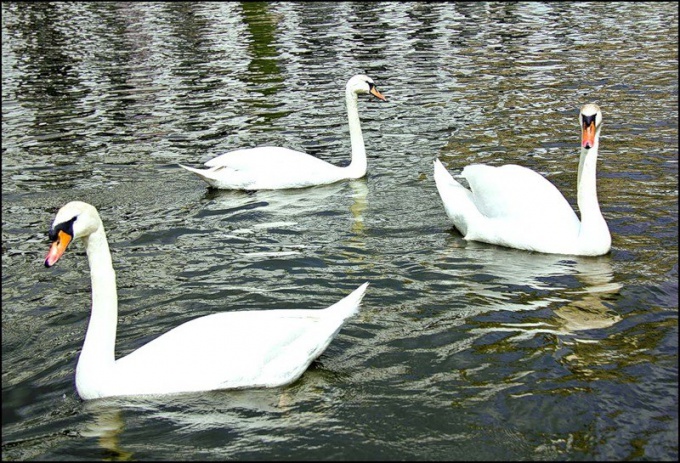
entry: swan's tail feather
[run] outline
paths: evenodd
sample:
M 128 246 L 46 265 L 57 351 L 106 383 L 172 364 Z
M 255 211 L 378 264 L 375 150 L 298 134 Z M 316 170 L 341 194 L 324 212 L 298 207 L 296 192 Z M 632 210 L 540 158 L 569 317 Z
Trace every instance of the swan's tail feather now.
M 178 164 L 178 165 L 186 170 L 195 174 L 202 178 L 205 178 L 204 172 L 203 170 L 190 167 L 180 164 Z
M 181 164 L 177 164 L 181 167 L 194 174 L 207 183 L 212 187 L 219 188 L 218 180 L 214 175 L 215 171 L 220 168 L 198 169 L 190 167 Z
M 441 198 L 446 212 L 456 228 L 465 236 L 468 230 L 470 220 L 473 220 L 479 213 L 472 199 L 472 192 L 466 188 L 453 178 L 443 165 L 439 159 L 434 159 L 434 177 L 437 189 Z
M 361 302 L 366 292 L 369 283 L 365 282 L 351 293 L 336 303 L 326 309 L 327 310 L 333 312 L 337 312 L 338 315 L 342 315 L 343 319 L 348 318 L 356 314 L 359 310 Z
M 453 178 L 443 165 L 439 159 L 434 159 L 434 176 L 435 182 L 440 192 L 442 188 L 453 187 L 462 187 L 462 185 Z

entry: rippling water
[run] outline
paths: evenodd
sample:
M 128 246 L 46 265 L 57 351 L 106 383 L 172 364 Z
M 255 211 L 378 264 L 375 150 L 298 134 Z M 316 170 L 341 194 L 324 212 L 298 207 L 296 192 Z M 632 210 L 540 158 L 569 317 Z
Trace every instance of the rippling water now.
M 674 3 L 355 3 L 140 3 L 134 2 L 2 3 L 2 321 L 3 459 L 322 459 L 443 459 L 674 460 L 678 458 L 678 6 Z M 188 319 L 218 311 L 328 306 L 365 281 L 371 282 L 363 307 L 299 381 L 285 388 L 81 402 L 74 389 L 74 370 L 89 315 L 89 277 L 82 245 L 76 245 L 54 269 L 43 268 L 49 227 L 58 208 L 73 199 L 86 200 L 100 209 L 107 230 L 119 285 L 118 355 L 123 355 Z M 544 255 L 465 242 L 448 222 L 432 179 L 432 160 L 438 156 L 453 173 L 472 162 L 522 164 L 544 174 L 574 203 L 578 145 L 577 108 L 592 100 L 602 107 L 604 118 L 598 176 L 599 199 L 614 238 L 611 254 L 597 258 Z M 348 163 L 350 150 L 343 86 L 356 73 L 368 73 L 388 99 L 387 104 L 361 97 L 359 105 L 370 168 L 365 179 L 304 190 L 248 193 L 211 190 L 176 164 L 195 165 L 234 148 L 273 144 L 305 151 L 335 164 Z

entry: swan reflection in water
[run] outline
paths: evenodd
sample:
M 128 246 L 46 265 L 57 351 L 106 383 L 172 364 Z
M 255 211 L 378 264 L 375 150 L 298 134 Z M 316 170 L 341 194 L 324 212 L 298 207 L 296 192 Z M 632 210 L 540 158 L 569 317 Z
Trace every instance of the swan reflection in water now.
M 609 257 L 585 257 L 527 253 L 519 251 L 507 253 L 507 258 L 498 258 L 503 254 L 492 252 L 494 259 L 484 264 L 484 269 L 496 276 L 511 288 L 527 287 L 534 290 L 548 290 L 548 294 L 527 300 L 522 300 L 522 304 L 510 305 L 510 310 L 538 308 L 556 306 L 553 310 L 554 316 L 549 320 L 522 323 L 504 322 L 488 328 L 479 328 L 471 331 L 477 333 L 505 331 L 517 333 L 512 339 L 517 341 L 530 338 L 539 333 L 549 333 L 561 335 L 606 328 L 621 320 L 621 316 L 606 306 L 605 302 L 618 294 L 622 284 L 613 281 L 614 275 Z M 506 310 L 505 304 L 500 310 Z
M 609 256 L 597 257 L 584 257 L 526 252 L 473 242 L 467 242 L 452 234 L 444 247 L 427 261 L 425 269 L 417 266 L 416 271 L 427 274 L 428 280 L 414 281 L 413 285 L 420 285 L 420 295 L 417 302 L 402 304 L 400 311 L 381 312 L 384 321 L 376 349 L 391 352 L 397 346 L 401 354 L 408 352 L 437 356 L 435 363 L 446 362 L 463 352 L 475 352 L 480 342 L 486 346 L 493 344 L 503 351 L 514 350 L 518 342 L 534 338 L 538 334 L 557 335 L 559 344 L 576 333 L 588 343 L 591 337 L 602 337 L 601 330 L 613 325 L 621 319 L 620 315 L 608 308 L 607 301 L 616 297 L 622 286 L 615 281 Z M 436 339 L 438 347 L 434 350 L 423 339 Z M 498 333 L 507 333 L 501 336 L 492 336 Z
M 250 192 L 210 189 L 204 195 L 200 205 L 191 208 L 202 212 L 195 214 L 198 220 L 207 215 L 217 215 L 221 219 L 234 218 L 233 223 L 238 227 L 240 221 L 238 216 L 258 211 L 258 220 L 243 219 L 243 227 L 232 229 L 226 238 L 242 238 L 250 236 L 260 230 L 274 229 L 282 231 L 287 234 L 319 229 L 318 224 L 307 225 L 308 222 L 328 221 L 328 216 L 335 211 L 342 214 L 348 211 L 347 220 L 352 221 L 349 230 L 351 234 L 349 246 L 365 245 L 359 238 L 365 233 L 364 215 L 368 202 L 368 188 L 365 178 L 308 188 L 277 190 L 262 190 Z M 312 238 L 308 237 L 288 244 L 278 244 L 279 250 L 269 250 L 265 252 L 248 252 L 249 257 L 280 257 L 289 255 L 300 254 L 302 250 L 311 246 Z M 324 239 L 329 239 L 331 233 L 337 233 L 336 242 L 347 239 L 346 228 L 323 227 Z
M 368 191 L 365 178 L 307 188 L 302 188 L 278 190 L 240 191 L 212 189 L 207 190 L 203 196 L 201 202 L 210 204 L 202 204 L 202 208 L 207 208 L 207 214 L 214 214 L 218 212 L 222 215 L 235 215 L 257 208 L 266 208 L 266 213 L 283 218 L 313 216 L 335 210 L 345 210 L 344 205 L 350 197 L 353 201 L 350 208 L 354 220 L 363 220 L 361 216 L 366 208 Z M 198 210 L 202 209 L 195 205 Z
M 96 438 L 99 446 L 110 454 L 103 459 L 118 461 L 132 461 L 134 457 L 133 453 L 125 450 L 120 447 L 120 435 L 126 427 L 120 406 L 111 405 L 106 399 L 102 401 L 87 401 L 83 403 L 83 406 L 85 414 L 91 416 L 91 420 L 83 420 L 83 428 L 80 432 L 81 436 L 87 438 Z
M 319 390 L 327 382 L 323 374 L 311 369 L 311 379 L 303 379 L 293 386 L 283 388 L 227 390 L 172 395 L 170 400 L 165 396 L 140 396 L 112 397 L 83 402 L 82 406 L 86 417 L 79 432 L 82 437 L 96 439 L 96 444 L 108 454 L 103 459 L 122 461 L 140 460 L 140 456 L 121 444 L 121 437 L 128 427 L 135 432 L 134 442 L 148 441 L 151 449 L 158 444 L 159 435 L 194 435 L 207 431 L 216 431 L 222 433 L 226 442 L 234 436 L 259 436 L 252 444 L 251 451 L 258 451 L 255 445 L 261 445 L 260 451 L 265 452 L 272 442 L 286 439 L 285 433 L 276 432 L 277 428 L 285 429 L 303 419 L 323 425 L 335 411 L 332 407 L 334 390 L 328 387 L 320 397 Z M 185 454 L 178 453 L 175 459 L 194 459 L 198 456 L 194 447 L 188 446 Z M 223 447 L 223 458 L 228 458 L 231 451 L 238 452 L 239 446 Z M 141 423 L 153 423 L 153 426 L 142 426 Z M 182 452 L 179 445 L 176 450 Z M 213 448 L 205 452 L 214 452 Z
M 368 187 L 364 178 L 348 182 L 352 190 L 352 196 L 353 201 L 349 209 L 350 209 L 352 222 L 351 230 L 355 235 L 360 236 L 365 234 L 364 213 L 368 204 Z

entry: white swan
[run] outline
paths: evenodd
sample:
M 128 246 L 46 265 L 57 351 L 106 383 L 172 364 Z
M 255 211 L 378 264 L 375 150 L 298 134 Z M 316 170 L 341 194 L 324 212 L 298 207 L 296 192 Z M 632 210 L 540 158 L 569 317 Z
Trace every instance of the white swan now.
M 534 171 L 517 165 L 506 165 L 499 167 L 480 165 L 471 165 L 464 168 L 461 174 L 471 186 L 469 190 L 452 178 L 438 159 L 434 160 L 434 178 L 447 214 L 464 239 L 478 241 L 514 248 L 546 253 L 593 256 L 602 255 L 610 252 L 611 238 L 607 224 L 601 213 L 596 192 L 596 170 L 602 115 L 599 107 L 594 104 L 586 104 L 581 109 L 579 117 L 582 132 L 580 157 L 577 180 L 577 201 L 581 217 L 580 221 L 566 199 L 552 183 Z
M 57 214 L 49 234 L 52 244 L 44 264 L 50 268 L 61 257 L 72 240 L 78 238 L 84 241 L 89 262 L 92 288 L 92 311 L 82 350 L 76 368 L 76 389 L 83 400 L 112 396 L 162 394 L 215 390 L 231 388 L 270 387 L 286 385 L 300 377 L 314 359 L 323 352 L 340 329 L 346 319 L 357 312 L 368 285 L 364 284 L 334 305 L 321 310 L 295 309 L 223 312 L 196 318 L 174 328 L 124 357 L 115 360 L 115 347 L 117 316 L 117 292 L 115 276 L 105 230 L 97 210 L 87 203 L 76 201 L 64 205 Z
M 342 180 L 362 178 L 366 173 L 367 167 L 366 154 L 357 106 L 358 94 L 368 93 L 386 102 L 385 97 L 378 91 L 372 79 L 365 75 L 354 75 L 347 83 L 345 92 L 352 151 L 350 164 L 345 167 L 339 167 L 305 153 L 281 147 L 265 146 L 228 152 L 206 162 L 207 169 L 196 169 L 179 164 L 180 166 L 198 176 L 212 187 L 220 189 L 253 190 L 299 188 L 332 183 Z

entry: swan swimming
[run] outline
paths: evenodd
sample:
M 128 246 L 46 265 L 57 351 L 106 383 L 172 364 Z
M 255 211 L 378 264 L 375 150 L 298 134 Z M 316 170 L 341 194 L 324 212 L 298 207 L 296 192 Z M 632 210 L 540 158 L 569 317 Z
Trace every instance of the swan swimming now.
M 577 176 L 577 200 L 581 221 L 558 189 L 549 181 L 539 174 L 527 168 L 516 165 L 505 165 L 498 167 L 477 164 L 465 167 L 461 173 L 471 188 L 466 188 L 452 177 L 437 158 L 434 162 L 434 179 L 446 212 L 455 227 L 466 239 L 514 248 L 545 253 L 591 256 L 607 254 L 611 247 L 611 237 L 609 229 L 599 207 L 596 188 L 596 171 L 602 115 L 599 105 L 587 104 L 580 109 L 579 118 L 581 129 L 581 150 Z
M 249 190 L 300 188 L 328 184 L 347 179 L 357 179 L 365 176 L 367 169 L 367 159 L 357 106 L 359 94 L 370 94 L 385 102 L 385 97 L 379 92 L 371 78 L 365 75 L 355 75 L 347 81 L 345 94 L 352 152 L 350 165 L 343 167 L 337 166 L 305 153 L 281 147 L 266 146 L 232 151 L 216 157 L 205 163 L 206 169 L 198 169 L 180 165 L 206 182 L 212 187 L 220 189 Z
M 58 211 L 49 233 L 52 244 L 45 260 L 45 267 L 51 267 L 61 258 L 70 242 L 76 239 L 83 239 L 89 263 L 92 291 L 92 308 L 83 346 L 76 367 L 76 390 L 83 400 L 114 396 L 151 395 L 204 391 L 233 388 L 274 387 L 290 384 L 301 376 L 308 367 L 327 347 L 349 317 L 357 313 L 369 283 L 364 283 L 340 301 L 324 309 L 290 309 L 235 311 L 211 314 L 190 320 L 170 330 L 122 358 L 114 359 L 118 310 L 116 279 L 105 231 L 98 210 L 88 203 L 74 201 L 67 204 Z

